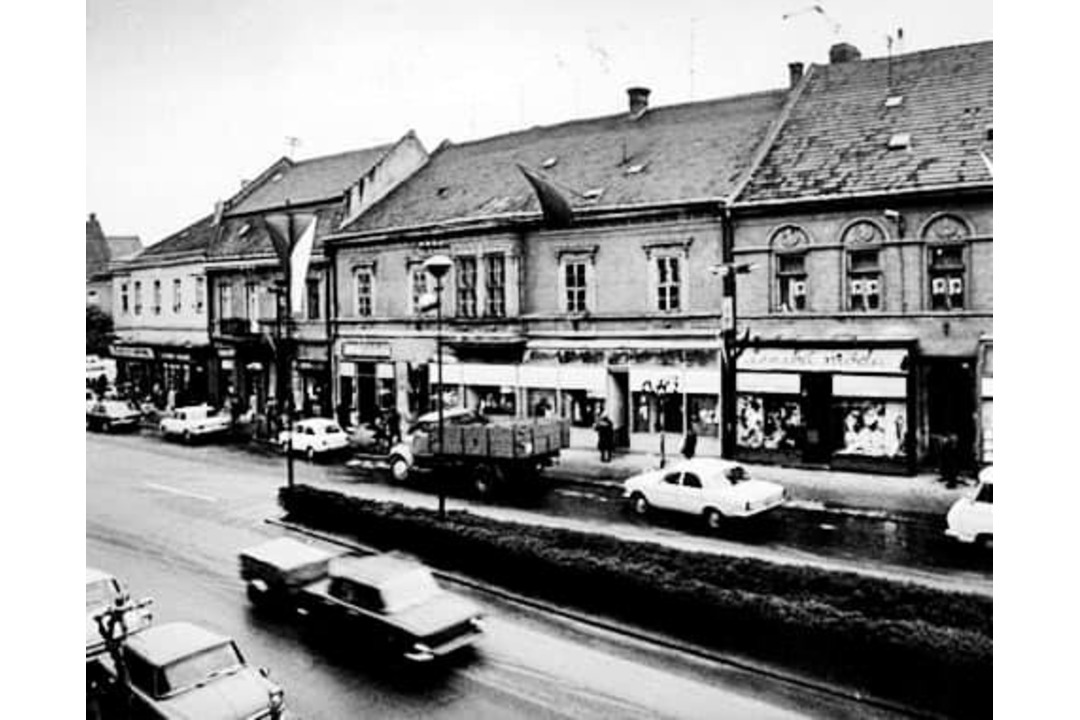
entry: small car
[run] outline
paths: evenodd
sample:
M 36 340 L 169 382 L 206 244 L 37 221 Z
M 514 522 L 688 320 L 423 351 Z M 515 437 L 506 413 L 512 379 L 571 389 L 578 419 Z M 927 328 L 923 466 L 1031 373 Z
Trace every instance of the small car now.
M 91 660 L 105 651 L 105 642 L 100 631 L 96 616 L 103 611 L 127 600 L 129 596 L 123 584 L 114 576 L 102 570 L 86 567 L 86 660 Z M 150 625 L 152 617 L 146 608 L 125 612 L 124 623 L 129 635 L 139 632 Z
M 348 436 L 334 420 L 323 418 L 310 418 L 298 421 L 294 424 L 291 436 L 292 440 L 292 452 L 302 454 L 309 460 L 314 460 L 316 457 L 342 451 L 348 448 Z M 289 452 L 290 431 L 286 430 L 279 433 L 278 444 L 283 452 Z
M 729 461 L 713 458 L 694 458 L 660 469 L 648 471 L 629 478 L 624 484 L 624 496 L 636 514 L 645 515 L 653 508 L 698 516 L 702 518 L 710 529 L 718 529 L 727 518 L 747 518 L 756 516 L 783 505 L 786 499 L 786 490 L 776 483 L 750 479 L 749 474 L 743 466 Z
M 173 622 L 152 627 L 129 639 L 122 651 L 127 669 L 135 716 L 159 719 L 187 718 L 205 720 L 285 718 L 284 690 L 269 679 L 267 670 L 249 667 L 233 639 L 187 622 Z M 99 667 L 109 668 L 104 662 Z
M 206 404 L 202 405 L 176 408 L 163 418 L 160 423 L 159 428 L 164 437 L 180 437 L 186 442 L 191 442 L 196 438 L 222 434 L 228 432 L 232 426 L 231 418 L 226 414 L 218 412 Z
M 139 427 L 142 417 L 142 413 L 124 401 L 111 399 L 104 399 L 96 402 L 88 407 L 86 415 L 86 429 L 108 432 L 123 429 L 133 430 Z
M 956 501 L 949 510 L 946 516 L 946 535 L 964 543 L 974 543 L 992 549 L 993 543 L 993 466 L 989 466 L 980 471 L 977 487 L 973 493 Z

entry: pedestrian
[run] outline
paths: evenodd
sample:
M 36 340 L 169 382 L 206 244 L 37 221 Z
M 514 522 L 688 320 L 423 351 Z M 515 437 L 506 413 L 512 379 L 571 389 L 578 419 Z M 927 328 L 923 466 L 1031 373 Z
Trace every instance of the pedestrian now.
M 401 441 L 401 416 L 395 405 L 390 405 L 387 409 L 386 414 L 387 434 L 388 440 L 391 445 L 395 444 Z
M 948 488 L 954 488 L 958 485 L 959 458 L 958 437 L 954 434 L 947 434 L 941 437 L 940 446 L 940 471 L 941 479 Z
M 688 460 L 693 458 L 696 452 L 697 436 L 693 426 L 689 426 L 682 445 L 681 454 Z
M 605 413 L 603 414 L 596 423 L 595 428 L 597 432 L 597 440 L 601 463 L 602 462 L 606 463 L 611 461 L 614 442 L 614 431 L 612 422 Z

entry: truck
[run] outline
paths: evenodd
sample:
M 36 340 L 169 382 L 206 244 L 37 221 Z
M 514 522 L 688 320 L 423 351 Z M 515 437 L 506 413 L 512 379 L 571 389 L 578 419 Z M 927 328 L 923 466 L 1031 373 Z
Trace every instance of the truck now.
M 495 419 L 470 409 L 454 408 L 443 411 L 443 440 L 440 448 L 438 411 L 427 413 L 416 420 L 403 441 L 392 447 L 388 458 L 390 473 L 395 481 L 404 482 L 419 472 L 436 470 L 455 471 L 458 477 L 466 479 L 478 495 L 489 496 L 509 488 L 511 484 L 524 485 L 535 481 L 543 468 L 552 464 L 570 441 L 569 421 L 561 418 Z
M 334 633 L 355 632 L 367 640 L 374 652 L 385 653 L 391 658 L 419 664 L 431 663 L 472 645 L 483 633 L 482 617 L 478 607 L 468 599 L 443 589 L 428 568 L 414 559 L 393 552 L 365 555 L 349 552 L 336 553 L 317 548 L 288 537 L 282 537 L 243 551 L 239 555 L 241 578 L 245 581 L 247 596 L 255 607 L 272 611 L 289 611 Z
M 218 412 L 206 404 L 200 405 L 176 408 L 160 421 L 159 429 L 165 437 L 179 437 L 189 443 L 198 438 L 226 433 L 231 427 L 231 418 L 226 414 Z

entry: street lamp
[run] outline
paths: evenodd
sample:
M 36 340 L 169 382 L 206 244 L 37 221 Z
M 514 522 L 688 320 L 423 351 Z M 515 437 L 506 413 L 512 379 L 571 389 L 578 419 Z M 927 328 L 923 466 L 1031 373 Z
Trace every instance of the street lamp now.
M 444 402 L 442 340 L 442 331 L 441 327 L 442 319 L 441 302 L 443 287 L 442 280 L 453 266 L 453 261 L 445 255 L 436 255 L 427 259 L 423 264 L 423 268 L 434 277 L 436 284 L 436 321 L 438 396 L 438 444 L 437 457 L 443 455 L 444 435 Z M 440 477 L 438 484 L 439 494 L 439 519 L 445 519 L 445 487 L 444 478 Z
M 735 426 L 737 407 L 735 396 L 737 385 L 736 364 L 742 350 L 736 336 L 736 276 L 751 272 L 756 266 L 750 263 L 727 262 L 710 266 L 711 273 L 722 277 L 722 289 L 723 303 L 722 307 L 721 350 L 724 366 L 721 373 L 721 454 L 724 459 L 734 458 Z

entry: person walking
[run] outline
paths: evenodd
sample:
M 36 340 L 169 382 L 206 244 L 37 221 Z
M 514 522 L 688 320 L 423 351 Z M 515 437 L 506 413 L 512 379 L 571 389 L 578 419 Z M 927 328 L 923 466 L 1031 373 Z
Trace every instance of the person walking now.
M 697 434 L 692 426 L 688 428 L 681 449 L 681 454 L 688 460 L 693 458 L 696 452 L 697 438 Z
M 597 439 L 601 462 L 607 463 L 611 461 L 614 442 L 614 431 L 612 422 L 605 413 L 597 422 L 595 428 L 597 432 Z

